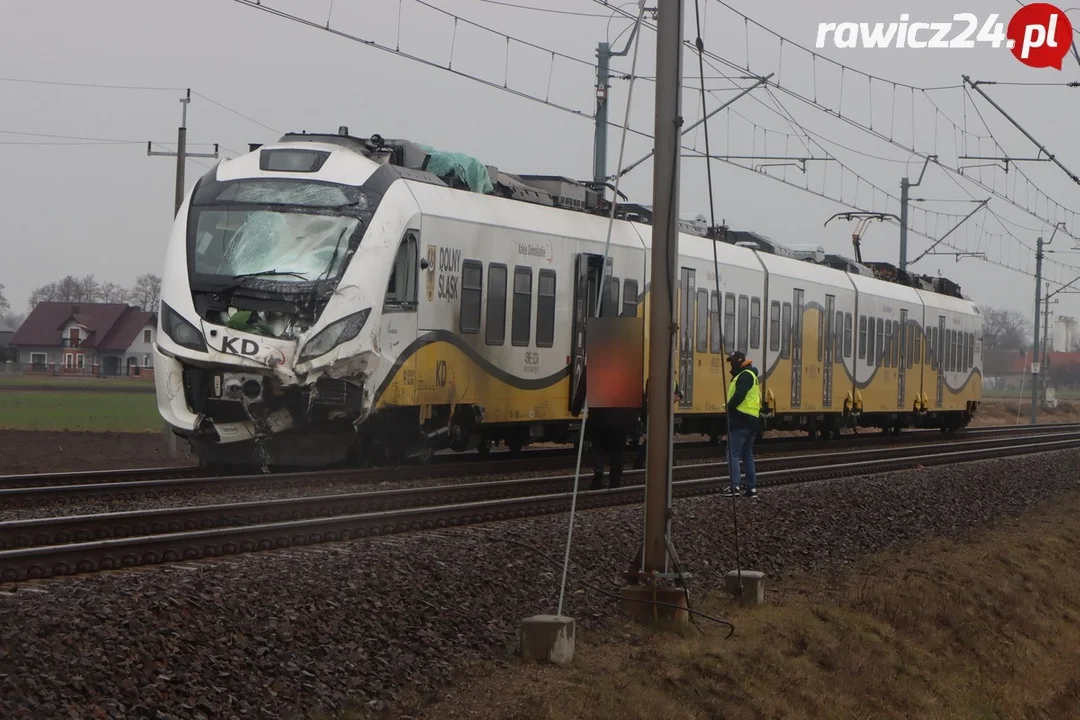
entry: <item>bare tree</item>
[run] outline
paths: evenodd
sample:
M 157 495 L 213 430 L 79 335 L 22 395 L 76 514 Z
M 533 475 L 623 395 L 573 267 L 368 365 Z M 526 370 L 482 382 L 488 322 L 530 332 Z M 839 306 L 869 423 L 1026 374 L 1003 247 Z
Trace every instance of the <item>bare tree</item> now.
M 144 274 L 137 277 L 136 284 L 130 294 L 130 301 L 145 311 L 156 312 L 159 304 L 161 285 L 161 278 L 153 274 Z
M 111 303 L 124 303 L 128 301 L 129 297 L 129 291 L 118 283 L 106 282 L 100 287 L 99 295 L 102 302 Z
M 4 285 L 0 284 L 0 319 L 4 319 L 10 309 L 10 305 L 4 294 Z
M 1025 350 L 1029 345 L 1029 339 L 1031 320 L 1020 313 L 1012 310 L 1004 309 L 987 308 L 984 313 L 984 346 L 987 350 L 1002 351 L 1018 351 Z
M 80 293 L 79 302 L 96 302 L 100 300 L 101 296 L 101 286 L 91 273 L 79 279 Z

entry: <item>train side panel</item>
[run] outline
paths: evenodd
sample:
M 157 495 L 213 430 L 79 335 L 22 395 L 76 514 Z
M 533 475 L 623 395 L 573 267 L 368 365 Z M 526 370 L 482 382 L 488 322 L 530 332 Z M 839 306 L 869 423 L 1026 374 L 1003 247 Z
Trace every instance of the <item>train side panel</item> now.
M 713 261 L 711 241 L 695 237 L 684 237 L 680 242 L 678 314 L 679 321 L 678 380 L 683 397 L 675 409 L 686 425 L 702 432 L 714 431 L 722 425 L 730 374 L 725 355 L 735 350 L 741 351 L 761 369 L 764 362 L 764 346 L 765 271 L 755 254 L 726 244 L 717 244 L 715 265 Z M 716 422 L 703 424 L 693 420 L 703 421 L 707 415 Z
M 972 413 L 982 398 L 982 339 L 983 319 L 976 305 L 968 300 L 920 291 L 926 305 L 926 315 L 923 334 L 929 336 L 929 350 L 924 369 L 924 391 L 928 400 L 928 411 L 935 413 Z
M 921 325 L 924 314 L 923 302 L 918 292 L 912 288 L 860 276 L 851 276 L 859 292 L 856 386 L 862 400 L 862 412 L 879 420 L 882 427 L 895 425 L 900 414 L 915 412 L 922 390 L 922 376 L 915 362 L 916 329 Z
M 842 415 L 853 389 L 851 370 L 851 341 L 844 345 L 845 329 L 853 325 L 856 300 L 855 290 L 847 274 L 824 267 L 779 256 L 761 255 L 761 259 L 768 270 L 768 334 L 765 391 L 777 417 L 772 424 L 778 427 L 805 424 L 819 416 Z

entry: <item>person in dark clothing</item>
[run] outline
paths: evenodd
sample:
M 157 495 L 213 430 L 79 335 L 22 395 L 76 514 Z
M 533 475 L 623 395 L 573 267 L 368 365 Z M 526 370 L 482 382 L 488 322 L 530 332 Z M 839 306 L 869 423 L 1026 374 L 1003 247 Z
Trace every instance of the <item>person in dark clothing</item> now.
M 728 356 L 732 377 L 728 392 L 726 409 L 729 424 L 728 445 L 728 455 L 730 483 L 724 494 L 731 496 L 740 492 L 740 459 L 746 474 L 746 486 L 744 497 L 757 498 L 755 468 L 753 456 L 753 444 L 759 430 L 761 398 L 758 371 L 742 351 L 735 351 Z
M 591 441 L 594 464 L 593 490 L 603 489 L 604 462 L 606 457 L 610 463 L 610 477 L 609 488 L 613 489 L 620 486 L 623 467 L 623 456 L 630 435 L 638 429 L 638 410 L 633 408 L 590 408 L 586 426 L 586 432 Z

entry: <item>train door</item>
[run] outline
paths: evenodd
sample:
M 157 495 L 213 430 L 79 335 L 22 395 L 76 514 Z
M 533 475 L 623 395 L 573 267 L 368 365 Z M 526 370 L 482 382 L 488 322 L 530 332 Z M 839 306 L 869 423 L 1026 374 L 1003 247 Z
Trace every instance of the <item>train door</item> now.
M 794 289 L 794 308 L 792 330 L 792 370 L 791 393 L 791 407 L 796 408 L 801 407 L 801 397 L 803 368 L 802 363 L 803 356 L 804 298 L 804 289 Z
M 693 402 L 693 379 L 695 340 L 696 308 L 695 270 L 683 267 L 681 271 L 680 325 L 679 372 L 679 385 L 682 396 L 679 407 L 691 407 Z
M 936 408 L 942 408 L 944 401 L 945 365 L 945 352 L 944 354 L 946 332 L 945 327 L 945 316 L 939 316 L 938 326 L 934 346 L 934 351 L 937 367 L 936 404 Z
M 416 339 L 418 331 L 419 232 L 408 229 L 400 242 L 386 290 L 381 318 L 382 328 L 382 337 L 386 338 L 384 349 L 389 357 L 397 359 Z M 384 394 L 389 405 L 411 405 L 418 385 L 416 355 L 412 354 L 404 359 L 398 376 L 402 382 L 393 381 Z M 461 256 L 454 249 L 440 250 L 445 258 L 455 258 Z
M 586 368 L 585 364 L 587 320 L 596 314 L 596 306 L 602 273 L 603 256 L 581 252 L 577 257 L 575 263 L 574 296 L 571 351 L 571 383 L 569 405 L 571 413 L 577 415 L 584 406 L 586 391 L 585 376 Z M 608 257 L 604 276 L 609 277 L 613 266 L 612 258 Z
M 834 335 L 837 329 L 834 324 L 835 295 L 826 295 L 824 315 L 822 319 L 823 331 L 820 341 L 823 358 L 823 407 L 828 408 L 832 406 L 832 395 L 834 352 L 835 348 Z
M 906 390 L 906 379 L 907 355 L 910 350 L 907 346 L 908 330 L 908 310 L 901 308 L 901 318 L 899 330 L 899 336 L 896 341 L 899 343 L 899 350 L 897 367 L 898 369 L 898 388 L 897 407 L 902 410 L 905 406 Z

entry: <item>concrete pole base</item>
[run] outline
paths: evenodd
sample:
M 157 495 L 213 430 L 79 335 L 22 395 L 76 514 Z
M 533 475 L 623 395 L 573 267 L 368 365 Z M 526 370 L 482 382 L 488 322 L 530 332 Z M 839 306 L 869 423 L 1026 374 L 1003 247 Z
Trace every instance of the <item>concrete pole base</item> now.
M 735 596 L 743 605 L 761 605 L 764 601 L 764 583 L 765 573 L 758 571 L 741 570 L 741 590 L 740 586 L 740 571 L 729 571 L 725 577 L 725 586 L 728 592 Z
M 623 611 L 640 622 L 682 627 L 688 623 L 689 617 L 687 610 L 686 596 L 683 590 L 677 587 L 656 587 L 645 585 L 629 585 L 622 588 L 620 604 Z
M 575 649 L 575 623 L 572 618 L 552 615 L 537 615 L 522 620 L 519 629 L 519 645 L 522 657 L 527 660 L 553 663 L 559 665 L 565 665 L 572 662 Z

